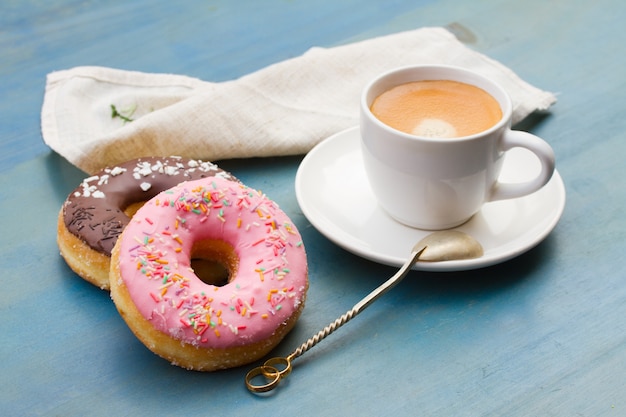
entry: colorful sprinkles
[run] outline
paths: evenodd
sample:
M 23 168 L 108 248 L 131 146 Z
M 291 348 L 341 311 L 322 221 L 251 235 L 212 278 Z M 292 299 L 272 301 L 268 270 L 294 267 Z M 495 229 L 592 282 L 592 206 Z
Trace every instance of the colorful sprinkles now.
M 238 183 L 227 181 L 220 182 L 200 180 L 181 184 L 151 201 L 158 210 L 175 210 L 172 224 L 163 224 L 153 216 L 144 216 L 137 220 L 139 225 L 145 224 L 143 235 L 134 237 L 135 244 L 127 249 L 139 273 L 136 278 L 159 282 L 149 294 L 152 305 L 153 317 L 175 314 L 182 329 L 193 333 L 194 343 L 206 343 L 211 339 L 221 339 L 226 332 L 235 335 L 246 334 L 282 310 L 287 302 L 296 307 L 302 301 L 304 284 L 298 288 L 290 284 L 283 284 L 292 272 L 287 255 L 290 248 L 304 256 L 301 240 L 294 225 L 287 221 L 277 221 L 275 214 L 279 209 L 277 205 L 262 194 Z M 261 253 L 248 263 L 253 265 L 249 271 L 238 270 L 238 277 L 246 275 L 261 284 L 248 283 L 242 278 L 223 287 L 213 286 L 214 293 L 222 292 L 220 297 L 207 295 L 205 286 L 203 291 L 193 290 L 191 283 L 195 278 L 191 269 L 181 267 L 181 252 L 190 252 L 193 242 L 184 242 L 188 239 L 193 240 L 193 228 L 204 227 L 204 222 L 216 218 L 220 223 L 213 221 L 209 227 L 217 227 L 232 233 L 245 234 L 253 229 L 264 235 L 247 244 L 251 253 Z M 242 289 L 251 285 L 262 285 L 270 290 L 259 300 Z

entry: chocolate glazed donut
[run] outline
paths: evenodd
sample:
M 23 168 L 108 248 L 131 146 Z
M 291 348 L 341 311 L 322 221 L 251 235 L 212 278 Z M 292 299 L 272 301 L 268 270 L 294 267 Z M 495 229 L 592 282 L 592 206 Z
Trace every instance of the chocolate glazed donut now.
M 132 160 L 114 167 L 106 168 L 95 175 L 87 178 L 68 196 L 59 213 L 57 240 L 62 256 L 73 271 L 89 282 L 103 289 L 109 290 L 109 272 L 111 251 L 133 215 L 145 202 L 159 193 L 185 181 L 215 176 L 235 181 L 236 178 L 213 163 L 171 156 L 166 158 L 148 157 Z

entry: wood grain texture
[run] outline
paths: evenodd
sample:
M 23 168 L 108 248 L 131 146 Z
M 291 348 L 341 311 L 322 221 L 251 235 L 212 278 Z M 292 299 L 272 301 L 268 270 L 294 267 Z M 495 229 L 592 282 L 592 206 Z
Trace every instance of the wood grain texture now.
M 484 1 L 317 1 L 283 0 L 251 1 L 149 1 L 9 0 L 0 4 L 0 203 L 2 239 L 0 261 L 4 270 L 0 295 L 1 415 L 295 415 L 614 416 L 626 414 L 626 225 L 622 215 L 626 200 L 626 183 L 619 178 L 625 173 L 626 125 L 625 31 L 626 7 L 621 0 L 601 0 L 593 2 L 488 0 Z M 513 261 L 481 270 L 452 273 L 411 273 L 400 285 L 357 318 L 294 362 L 294 372 L 275 394 L 261 398 L 248 394 L 243 379 L 248 367 L 209 374 L 183 371 L 152 354 L 129 331 L 106 293 L 77 278 L 62 260 L 56 245 L 56 216 L 64 199 L 84 175 L 46 147 L 40 136 L 39 119 L 46 73 L 79 65 L 97 65 L 151 72 L 173 72 L 216 82 L 231 79 L 302 53 L 314 46 L 326 47 L 393 32 L 431 25 L 450 27 L 467 45 L 504 63 L 534 85 L 557 93 L 559 101 L 547 115 L 534 115 L 520 125 L 552 143 L 567 191 L 567 205 L 561 221 L 544 242 Z M 252 187 L 259 188 L 276 200 L 301 230 L 309 257 L 311 285 L 306 307 L 299 322 L 274 353 L 286 355 L 395 272 L 392 268 L 366 261 L 340 249 L 318 233 L 302 215 L 294 196 L 294 177 L 301 157 L 222 161 L 220 165 Z

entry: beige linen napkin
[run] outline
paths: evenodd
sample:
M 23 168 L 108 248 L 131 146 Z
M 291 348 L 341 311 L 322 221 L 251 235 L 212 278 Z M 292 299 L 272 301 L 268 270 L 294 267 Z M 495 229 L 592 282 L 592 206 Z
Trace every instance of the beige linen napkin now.
M 142 73 L 99 67 L 80 67 L 48 74 L 41 119 L 43 139 L 47 145 L 88 174 L 136 157 L 175 155 L 213 161 L 232 158 L 276 156 L 302 154 L 333 133 L 358 124 L 359 97 L 362 89 L 369 80 L 381 73 L 399 66 L 438 63 L 462 66 L 483 74 L 500 83 L 511 96 L 514 107 L 513 123 L 519 121 L 535 110 L 545 110 L 556 101 L 554 95 L 531 86 L 503 65 L 466 47 L 444 28 L 422 28 L 331 48 L 312 48 L 301 56 L 275 64 L 232 81 L 212 83 L 180 75 Z

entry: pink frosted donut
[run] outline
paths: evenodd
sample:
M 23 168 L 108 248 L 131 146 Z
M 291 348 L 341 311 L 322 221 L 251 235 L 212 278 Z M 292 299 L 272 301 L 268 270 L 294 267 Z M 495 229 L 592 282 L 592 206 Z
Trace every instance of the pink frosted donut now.
M 279 206 L 259 192 L 238 183 L 215 177 L 181 183 L 149 200 L 134 216 L 115 246 L 112 254 L 110 280 L 111 294 L 118 310 L 136 336 L 153 352 L 179 366 L 189 369 L 209 371 L 247 364 L 264 356 L 290 331 L 303 309 L 308 285 L 306 255 L 299 232 Z M 199 272 L 191 259 L 218 264 L 227 272 L 225 279 L 213 270 Z

